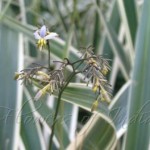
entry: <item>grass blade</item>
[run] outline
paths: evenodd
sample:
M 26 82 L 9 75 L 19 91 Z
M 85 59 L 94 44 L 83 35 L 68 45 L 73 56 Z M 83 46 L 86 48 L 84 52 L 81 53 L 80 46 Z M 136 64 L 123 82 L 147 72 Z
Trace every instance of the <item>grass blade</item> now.
M 117 38 L 117 35 L 116 34 L 110 25 L 105 19 L 102 12 L 101 11 L 99 7 L 95 4 L 96 9 L 103 24 L 105 28 L 107 35 L 109 41 L 113 51 L 116 56 L 118 56 L 119 60 L 121 64 L 119 65 L 121 65 L 121 69 L 125 78 L 126 79 L 128 80 L 129 79 L 129 75 L 131 64 L 128 59 L 126 54 L 122 46 L 119 42 Z
M 150 52 L 150 41 L 149 43 L 150 35 L 150 19 L 149 15 L 150 11 L 150 2 L 149 0 L 145 0 L 142 13 L 136 41 L 136 45 L 135 66 L 133 70 L 132 79 L 132 86 L 131 86 L 128 109 L 129 109 L 128 120 L 128 128 L 126 136 L 125 141 L 124 149 L 129 150 L 134 150 L 149 149 L 150 133 L 150 129 L 149 131 L 150 126 L 148 122 L 146 122 L 149 117 L 149 106 L 150 94 L 149 90 L 150 64 L 150 58 L 149 60 Z
M 23 45 L 18 33 L 6 26 L 2 24 L 0 24 L 0 46 L 1 44 L 0 57 L 1 62 L 0 64 L 1 72 L 1 76 L 0 80 L 2 88 L 0 88 L 0 93 L 1 97 L 0 104 L 0 116 L 1 120 L 0 127 L 0 144 L 1 149 L 13 149 L 11 148 L 17 149 L 17 144 L 19 136 L 19 132 L 20 124 L 16 121 L 19 121 L 15 119 L 19 119 L 17 115 L 19 109 L 21 105 L 22 93 L 22 87 L 13 80 L 14 73 L 17 69 L 17 67 L 23 64 L 23 59 L 22 54 L 23 52 L 19 44 Z
M 43 137 L 41 132 L 40 125 L 36 117 L 35 116 L 35 112 L 33 107 L 32 106 L 32 100 L 29 100 L 29 97 L 27 92 L 25 92 L 23 103 L 21 119 L 21 135 L 23 140 L 24 146 L 25 144 L 26 149 L 46 150 L 46 148 Z
M 68 146 L 67 150 L 71 150 L 82 149 L 91 150 L 91 149 L 95 150 L 100 149 L 111 149 L 115 148 L 117 140 L 116 141 L 116 136 L 114 127 L 111 121 L 111 120 L 104 116 L 99 114 L 94 114 L 89 120 L 79 133 L 74 141 Z

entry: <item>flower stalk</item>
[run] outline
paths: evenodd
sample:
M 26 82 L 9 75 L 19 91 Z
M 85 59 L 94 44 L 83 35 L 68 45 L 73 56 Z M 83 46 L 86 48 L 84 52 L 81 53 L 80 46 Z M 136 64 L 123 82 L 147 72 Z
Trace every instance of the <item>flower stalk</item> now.
M 55 125 L 57 121 L 57 116 L 59 111 L 59 107 L 61 102 L 61 99 L 63 92 L 73 78 L 78 72 L 75 71 L 80 67 L 80 66 L 83 62 L 85 60 L 83 60 L 76 66 L 78 67 L 74 68 L 72 74 L 71 74 L 66 82 L 59 93 L 58 96 L 56 107 L 56 109 L 53 120 L 52 130 L 49 143 L 49 150 L 52 150 L 52 143 L 54 134 L 55 126 Z
M 50 60 L 51 54 L 50 45 L 49 41 L 47 41 L 48 53 L 48 67 L 50 71 L 50 69 L 51 63 L 50 65 L 51 61 L 50 63 L 51 59 Z
M 58 36 L 58 34 L 53 32 L 49 32 L 46 26 L 44 24 L 42 27 L 34 32 L 35 39 L 37 39 L 37 45 L 38 49 L 43 50 L 44 47 L 47 47 L 48 51 L 48 67 L 45 67 L 37 64 L 29 68 L 22 70 L 18 73 L 15 74 L 15 79 L 17 80 L 21 80 L 26 83 L 32 83 L 39 88 L 39 90 L 36 95 L 35 94 L 34 100 L 38 100 L 44 95 L 47 93 L 51 94 L 55 93 L 58 97 L 55 112 L 51 129 L 51 134 L 49 142 L 49 149 L 51 150 L 52 148 L 53 138 L 55 130 L 55 126 L 57 122 L 57 117 L 59 112 L 61 101 L 62 95 L 64 91 L 68 85 L 71 81 L 77 74 L 82 73 L 84 76 L 83 82 L 86 82 L 88 87 L 89 82 L 92 86 L 91 90 L 95 93 L 96 99 L 91 107 L 91 112 L 95 111 L 98 107 L 100 102 L 104 102 L 109 103 L 111 102 L 111 94 L 110 90 L 111 88 L 106 78 L 107 73 L 111 69 L 109 65 L 108 60 L 103 58 L 102 56 L 96 56 L 93 51 L 93 49 L 91 46 L 82 50 L 81 53 L 81 57 L 79 57 L 79 60 L 74 61 L 76 62 L 72 62 L 67 58 L 65 58 L 63 62 L 59 61 L 54 61 L 54 63 L 59 63 L 60 67 L 57 69 L 51 70 L 51 52 L 49 39 L 50 40 Z M 67 66 L 71 66 L 72 70 L 72 73 L 70 73 L 69 77 L 66 78 L 65 71 L 66 73 L 67 67 Z

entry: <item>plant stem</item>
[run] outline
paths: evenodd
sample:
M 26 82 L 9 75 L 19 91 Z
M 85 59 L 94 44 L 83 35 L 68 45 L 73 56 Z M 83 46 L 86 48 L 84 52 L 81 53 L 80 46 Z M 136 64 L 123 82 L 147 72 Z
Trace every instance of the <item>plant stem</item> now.
M 60 92 L 58 96 L 57 104 L 56 109 L 56 111 L 54 117 L 51 131 L 52 131 L 50 136 L 49 149 L 50 150 L 52 149 L 52 143 L 54 132 L 56 120 L 59 109 L 61 98 L 62 92 Z
M 55 128 L 56 120 L 57 122 L 57 117 L 59 110 L 60 103 L 61 101 L 61 97 L 63 93 L 63 92 L 67 86 L 70 82 L 71 80 L 74 76 L 75 75 L 77 74 L 74 72 L 73 72 L 68 80 L 62 89 L 59 93 L 57 102 L 55 114 L 53 119 L 52 130 L 50 138 L 50 143 L 49 141 L 50 146 L 49 144 L 49 150 L 52 150 L 52 142 Z
M 51 51 L 50 50 L 50 46 L 49 41 L 47 41 L 48 51 L 48 67 L 50 71 L 50 55 Z
M 57 116 L 59 111 L 59 107 L 61 102 L 61 97 L 63 93 L 63 92 L 68 85 L 72 79 L 78 72 L 73 71 L 72 73 L 66 82 L 66 84 L 64 85 L 59 93 L 57 102 L 55 114 L 53 120 L 52 129 L 50 130 L 52 130 L 50 138 L 49 146 L 49 150 L 52 150 L 52 143 L 54 134 L 55 126 L 57 120 Z M 82 60 L 79 65 L 74 69 L 76 70 L 83 62 Z

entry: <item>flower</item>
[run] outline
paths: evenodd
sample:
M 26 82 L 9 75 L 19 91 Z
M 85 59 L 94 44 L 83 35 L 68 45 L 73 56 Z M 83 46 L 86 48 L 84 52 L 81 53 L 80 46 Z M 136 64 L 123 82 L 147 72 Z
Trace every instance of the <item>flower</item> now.
M 92 112 L 97 109 L 98 105 L 99 105 L 99 101 L 97 100 L 92 104 L 91 111 Z
M 45 45 L 46 47 L 47 41 L 48 40 L 53 39 L 58 36 L 58 34 L 54 32 L 49 32 L 44 24 L 42 27 L 34 32 L 35 39 L 37 39 L 38 40 L 37 45 L 40 50 L 42 50 Z
M 37 101 L 40 97 L 46 94 L 46 92 L 48 92 L 50 90 L 51 86 L 50 84 L 47 84 L 45 87 L 40 90 L 39 91 L 35 96 L 34 99 L 35 100 Z
M 50 95 L 54 93 L 54 92 L 57 93 L 59 92 L 64 83 L 64 79 L 65 81 L 63 71 L 65 67 L 64 64 L 57 70 L 53 70 L 48 72 L 48 74 L 44 73 L 45 72 L 39 71 L 37 72 L 36 75 L 41 76 L 45 78 L 46 78 L 46 82 L 44 84 L 48 82 L 48 84 L 44 85 L 44 87 L 40 89 L 37 93 L 34 98 L 34 100 L 38 100 L 39 98 L 43 96 L 47 93 L 51 94 Z M 43 78 L 42 81 L 44 81 Z
M 110 103 L 111 96 L 111 87 L 106 78 L 107 73 L 108 73 L 111 68 L 109 65 L 108 60 L 110 59 L 106 59 L 104 58 L 100 55 L 96 56 L 93 51 L 93 49 L 92 47 L 88 47 L 85 51 L 82 52 L 82 54 L 81 58 L 85 59 L 85 64 L 86 64 L 83 70 L 84 75 L 84 79 L 87 79 L 89 84 L 90 80 L 92 84 L 92 90 L 95 94 L 97 93 L 99 94 L 98 99 L 100 99 L 102 101 L 106 101 L 104 102 Z M 96 101 L 93 103 L 92 110 L 94 110 L 97 105 L 98 107 L 98 101 Z
M 47 70 L 47 67 L 45 67 L 41 65 L 33 63 L 30 67 L 31 68 L 28 68 L 24 69 L 19 72 L 16 72 L 14 78 L 16 80 L 21 80 L 23 81 L 21 82 L 26 84 L 34 82 L 34 83 L 38 81 L 40 84 L 43 83 L 44 83 L 45 86 L 45 83 L 48 83 L 50 79 L 49 74 L 48 76 L 47 72 L 45 74 L 45 69 Z
M 100 85 L 99 80 L 98 78 L 93 78 L 93 87 L 92 88 L 93 92 L 97 92 L 97 90 L 98 90 Z

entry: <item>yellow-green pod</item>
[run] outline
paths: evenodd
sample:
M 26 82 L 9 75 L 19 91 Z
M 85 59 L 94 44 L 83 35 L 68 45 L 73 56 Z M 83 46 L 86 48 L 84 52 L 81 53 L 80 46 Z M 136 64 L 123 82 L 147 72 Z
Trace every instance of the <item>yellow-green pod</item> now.
M 97 109 L 98 105 L 99 105 L 99 101 L 97 99 L 93 104 L 91 108 L 91 112 L 92 112 Z

